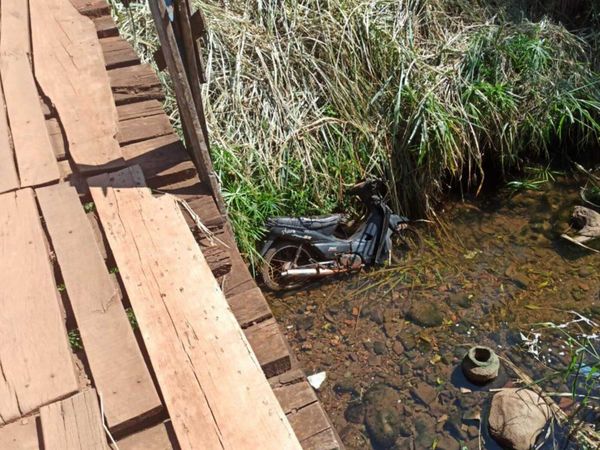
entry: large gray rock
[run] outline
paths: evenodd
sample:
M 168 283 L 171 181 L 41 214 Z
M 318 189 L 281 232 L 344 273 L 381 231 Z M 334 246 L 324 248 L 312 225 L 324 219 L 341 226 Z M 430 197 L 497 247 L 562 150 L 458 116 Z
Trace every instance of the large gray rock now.
M 377 447 L 386 449 L 393 446 L 401 431 L 401 413 L 399 405 L 401 404 L 399 395 L 397 391 L 390 387 L 382 384 L 376 384 L 365 393 L 364 402 L 366 406 L 365 415 L 365 424 L 370 437 L 373 442 Z
M 528 450 L 533 447 L 537 438 L 547 424 L 551 416 L 550 408 L 538 394 L 529 389 L 505 389 L 495 394 L 492 401 L 489 417 L 489 428 L 492 437 L 505 447 L 515 450 Z

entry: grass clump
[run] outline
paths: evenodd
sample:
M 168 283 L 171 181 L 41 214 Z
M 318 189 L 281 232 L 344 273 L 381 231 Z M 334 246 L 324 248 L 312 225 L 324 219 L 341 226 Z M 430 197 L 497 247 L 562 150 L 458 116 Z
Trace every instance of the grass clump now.
M 588 43 L 598 39 L 594 30 L 580 27 L 576 35 L 544 16 L 537 17 L 513 0 L 496 7 L 491 1 L 433 0 L 283 0 L 233 0 L 227 3 L 205 2 L 195 4 L 204 11 L 209 27 L 204 56 L 208 82 L 203 88 L 214 162 L 222 184 L 241 250 L 252 259 L 265 220 L 269 215 L 327 213 L 341 204 L 344 187 L 368 175 L 386 177 L 391 187 L 391 201 L 396 210 L 415 215 L 432 213 L 443 192 L 455 185 L 478 188 L 488 173 L 506 173 L 533 159 L 548 159 L 555 155 L 597 146 L 600 129 L 600 85 Z M 147 56 L 157 47 L 147 6 L 132 4 L 131 15 L 121 6 L 114 5 L 122 29 Z M 554 2 L 545 9 L 561 11 Z M 177 121 L 171 97 L 169 107 Z

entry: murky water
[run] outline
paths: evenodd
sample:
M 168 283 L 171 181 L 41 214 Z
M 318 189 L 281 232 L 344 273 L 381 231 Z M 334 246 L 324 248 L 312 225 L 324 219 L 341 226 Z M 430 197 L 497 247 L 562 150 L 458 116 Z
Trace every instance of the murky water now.
M 542 191 L 530 191 L 511 196 L 507 193 L 483 200 L 451 203 L 442 215 L 445 225 L 430 236 L 423 254 L 412 259 L 408 265 L 336 280 L 327 284 L 269 299 L 275 313 L 307 374 L 324 371 L 328 376 L 318 394 L 347 447 L 351 449 L 385 448 L 410 449 L 499 448 L 487 434 L 486 415 L 492 389 L 515 385 L 515 375 L 504 366 L 497 381 L 478 389 L 463 377 L 459 363 L 470 346 L 477 344 L 487 345 L 539 382 L 546 392 L 560 393 L 553 398 L 568 414 L 577 407 L 570 396 L 572 377 L 566 379 L 555 375 L 571 362 L 571 353 L 565 332 L 574 336 L 591 335 L 597 330 L 577 314 L 600 322 L 600 256 L 578 249 L 558 237 L 567 227 L 572 207 L 581 203 L 576 184 L 562 180 Z M 550 430 L 545 448 L 564 448 L 565 440 L 559 431 Z M 585 411 L 587 420 L 598 422 L 593 410 Z M 566 323 L 566 327 L 552 330 L 552 326 Z

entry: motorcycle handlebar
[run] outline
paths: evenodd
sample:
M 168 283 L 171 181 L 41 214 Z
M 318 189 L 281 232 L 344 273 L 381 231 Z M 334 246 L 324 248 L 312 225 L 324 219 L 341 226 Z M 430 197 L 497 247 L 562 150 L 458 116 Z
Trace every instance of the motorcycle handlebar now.
M 383 184 L 384 183 L 380 180 L 369 179 L 362 182 L 356 184 L 346 191 L 345 195 L 349 196 L 354 195 L 358 195 L 365 192 L 369 191 L 370 195 L 379 192 L 382 188 Z

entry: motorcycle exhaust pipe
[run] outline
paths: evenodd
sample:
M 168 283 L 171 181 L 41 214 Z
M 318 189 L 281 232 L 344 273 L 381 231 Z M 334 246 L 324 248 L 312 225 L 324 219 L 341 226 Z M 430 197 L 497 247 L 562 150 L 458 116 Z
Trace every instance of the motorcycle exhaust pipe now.
M 290 269 L 286 271 L 281 272 L 281 276 L 288 277 L 309 278 L 316 277 L 332 275 L 338 273 L 347 271 L 343 269 L 332 270 L 334 269 L 318 268 L 302 268 L 300 269 Z

